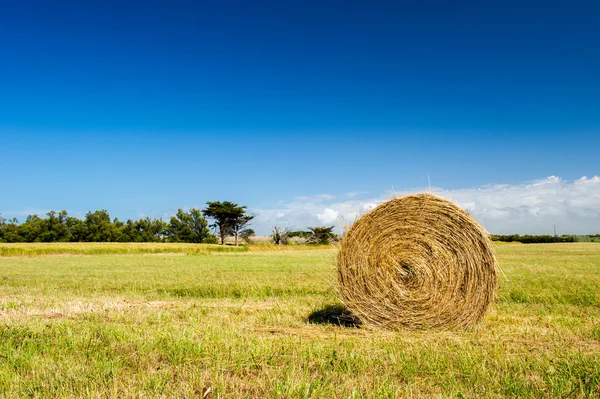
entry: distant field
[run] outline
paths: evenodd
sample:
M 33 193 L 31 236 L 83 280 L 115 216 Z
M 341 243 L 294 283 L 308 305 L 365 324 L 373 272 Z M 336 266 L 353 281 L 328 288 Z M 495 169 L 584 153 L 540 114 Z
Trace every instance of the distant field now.
M 163 243 L 81 243 L 0 243 L 0 256 L 30 256 L 53 255 L 88 255 L 111 254 L 152 254 L 161 253 L 206 254 L 216 252 L 239 252 L 247 250 L 245 247 L 225 246 L 213 244 Z
M 100 254 L 92 256 L 31 256 L 45 253 L 42 244 L 20 244 L 20 253 L 9 252 L 0 244 L 0 259 L 0 397 L 127 397 L 376 398 L 415 397 L 600 397 L 600 244 L 497 245 L 502 274 L 498 302 L 476 329 L 454 332 L 411 331 L 389 332 L 336 324 L 335 317 L 314 317 L 335 313 L 341 305 L 336 295 L 334 249 L 276 252 L 215 252 L 213 246 L 136 244 L 87 244 L 87 251 L 76 245 L 75 254 Z M 60 254 L 69 254 L 67 243 Z
M 277 245 L 267 242 L 259 242 L 248 246 L 244 245 L 234 246 L 231 242 L 227 245 L 175 243 L 78 243 L 0 243 L 0 257 L 15 256 L 78 255 L 125 254 L 131 255 L 136 254 L 206 254 L 218 252 L 243 252 L 247 251 L 256 252 L 291 251 L 300 251 L 330 249 L 335 249 L 338 245 L 299 245 L 295 244 L 287 245 Z

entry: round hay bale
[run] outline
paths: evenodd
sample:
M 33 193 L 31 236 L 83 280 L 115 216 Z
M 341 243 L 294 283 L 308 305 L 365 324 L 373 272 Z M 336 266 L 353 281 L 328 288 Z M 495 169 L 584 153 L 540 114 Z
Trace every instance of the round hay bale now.
M 487 232 L 465 211 L 446 199 L 430 194 L 416 194 L 393 199 L 380 205 L 356 221 L 344 236 L 337 262 L 340 290 L 346 307 L 364 324 L 392 329 L 409 328 L 455 329 L 472 325 L 481 319 L 490 303 L 494 300 L 497 286 L 497 266 L 494 250 Z

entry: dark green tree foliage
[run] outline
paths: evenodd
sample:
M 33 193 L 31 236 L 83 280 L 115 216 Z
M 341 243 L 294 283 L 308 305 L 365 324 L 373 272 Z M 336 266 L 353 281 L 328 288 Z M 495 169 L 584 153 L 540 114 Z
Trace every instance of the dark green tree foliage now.
M 83 220 L 78 218 L 69 216 L 67 219 L 67 226 L 70 232 L 72 242 L 81 242 L 85 241 L 85 238 L 87 234 L 86 226 Z
M 39 216 L 34 214 L 27 216 L 25 223 L 19 226 L 19 235 L 22 241 L 27 242 L 41 242 L 41 236 L 43 232 L 44 224 L 42 220 Z
M 305 239 L 307 239 L 311 236 L 311 232 L 309 231 L 298 230 L 296 231 L 291 231 L 288 233 L 288 237 L 291 238 L 297 237 Z
M 0 242 L 6 242 L 10 243 L 15 242 L 21 242 L 23 241 L 19 233 L 19 228 L 17 219 L 15 218 L 9 221 L 0 214 Z
M 180 209 L 179 208 L 177 214 L 171 218 L 167 231 L 169 241 L 174 242 L 189 242 L 193 243 L 214 242 L 216 238 L 211 233 L 209 229 L 207 220 L 202 215 L 200 210 L 192 209 L 187 213 Z
M 84 241 L 91 242 L 114 242 L 117 235 L 117 226 L 112 223 L 109 214 L 105 209 L 93 212 L 87 212 L 84 222 L 86 230 Z
M 310 234 L 307 240 L 307 244 L 328 244 L 336 242 L 338 238 L 336 234 L 333 231 L 334 226 L 316 226 L 314 227 L 308 227 Z
M 58 213 L 51 211 L 47 213 L 47 219 L 38 219 L 42 226 L 42 231 L 38 239 L 42 242 L 70 242 L 72 239 L 72 235 L 67 223 L 67 212 L 63 210 Z
M 116 232 L 115 241 L 122 242 L 159 242 L 163 241 L 168 227 L 167 223 L 160 219 L 150 219 L 149 217 L 135 221 L 130 219 L 125 223 L 124 223 L 115 218 L 114 224 L 116 228 Z
M 216 237 L 209 231 L 206 219 L 202 216 L 200 211 L 194 209 L 187 213 L 180 210 L 176 216 L 168 223 L 160 219 L 145 218 L 138 220 L 129 220 L 125 223 L 116 219 L 112 220 L 106 209 L 87 213 L 84 220 L 69 216 L 66 211 L 49 211 L 44 219 L 36 215 L 29 215 L 23 223 L 19 224 L 17 219 L 8 220 L 0 215 L 0 242 L 12 243 L 17 242 L 161 242 L 165 241 L 199 243 L 203 242 L 216 243 Z
M 240 206 L 235 203 L 227 201 L 222 202 L 218 201 L 208 201 L 206 209 L 202 210 L 202 213 L 214 221 L 210 226 L 218 229 L 222 246 L 223 245 L 227 236 L 235 236 L 236 246 L 238 243 L 238 236 L 254 217 L 245 213 L 247 208 L 246 206 Z
M 513 234 L 511 235 L 492 235 L 491 237 L 493 241 L 515 242 L 528 243 L 543 243 L 566 242 L 576 242 L 576 237 L 572 235 L 553 236 L 549 235 L 523 235 Z

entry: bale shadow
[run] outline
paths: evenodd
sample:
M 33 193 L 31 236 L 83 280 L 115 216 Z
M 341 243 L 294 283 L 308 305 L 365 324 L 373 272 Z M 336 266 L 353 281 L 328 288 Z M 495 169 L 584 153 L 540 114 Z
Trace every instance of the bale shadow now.
M 342 305 L 328 305 L 323 308 L 313 312 L 308 316 L 307 321 L 312 324 L 329 324 L 351 328 L 360 328 L 361 324 L 360 320 Z

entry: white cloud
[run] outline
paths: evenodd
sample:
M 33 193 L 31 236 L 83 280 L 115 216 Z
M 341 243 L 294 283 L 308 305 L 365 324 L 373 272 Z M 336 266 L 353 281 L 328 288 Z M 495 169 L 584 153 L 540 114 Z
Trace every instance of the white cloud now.
M 502 184 L 487 185 L 478 188 L 449 190 L 437 188 L 432 189 L 436 194 L 452 200 L 472 214 L 490 232 L 500 234 L 516 233 L 523 234 L 552 234 L 554 224 L 559 234 L 568 233 L 583 234 L 600 232 L 600 177 L 596 176 L 589 178 L 585 177 L 572 181 L 567 181 L 555 176 L 516 185 Z M 346 195 L 346 200 L 334 201 L 336 196 L 325 194 L 314 196 L 298 197 L 295 202 L 285 203 L 277 209 L 252 209 L 258 214 L 253 224 L 259 234 L 267 234 L 274 225 L 291 228 L 302 229 L 313 225 L 334 224 L 339 232 L 343 225 L 354 221 L 358 215 L 363 214 L 382 202 L 393 197 L 393 193 L 385 193 L 378 197 L 359 200 L 352 196 Z M 401 194 L 426 191 L 422 189 L 413 189 Z
M 555 224 L 559 233 L 594 233 L 600 231 L 600 177 L 596 176 L 590 178 L 584 177 L 570 182 L 555 176 L 551 176 L 547 178 L 520 185 L 493 185 L 475 189 L 443 191 L 440 194 L 453 200 L 466 209 L 490 231 L 496 233 L 524 233 L 547 234 L 551 233 Z
M 452 200 L 472 214 L 488 231 L 498 234 L 552 234 L 554 224 L 558 234 L 584 234 L 600 232 L 600 176 L 585 177 L 572 181 L 568 181 L 555 176 L 515 185 L 505 184 L 491 184 L 476 188 L 448 190 L 440 188 L 417 188 L 401 192 L 389 192 L 367 198 L 349 193 L 338 196 L 327 194 L 298 197 L 290 202 L 280 201 L 275 208 L 249 209 L 256 216 L 251 225 L 259 235 L 270 234 L 273 226 L 286 227 L 292 229 L 305 229 L 309 226 L 328 225 L 335 225 L 338 232 L 342 230 L 344 225 L 351 224 L 358 217 L 394 195 L 402 195 L 417 192 L 432 191 L 441 196 Z M 0 214 L 7 218 L 17 217 L 21 223 L 28 214 L 45 215 L 49 210 L 35 209 L 14 210 L 10 211 L 0 209 Z M 175 210 L 169 210 L 153 217 L 163 217 L 166 221 L 174 214 Z M 85 213 L 68 211 L 70 215 L 83 218 Z M 187 211 L 191 207 L 183 207 Z
M 319 213 L 318 212 L 317 217 L 322 223 L 329 224 L 335 222 L 338 217 L 339 213 L 339 212 L 333 209 L 329 208 L 325 208 L 323 212 L 324 213 Z

